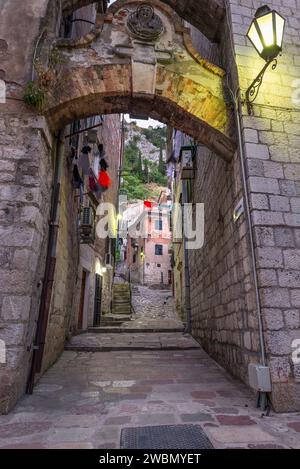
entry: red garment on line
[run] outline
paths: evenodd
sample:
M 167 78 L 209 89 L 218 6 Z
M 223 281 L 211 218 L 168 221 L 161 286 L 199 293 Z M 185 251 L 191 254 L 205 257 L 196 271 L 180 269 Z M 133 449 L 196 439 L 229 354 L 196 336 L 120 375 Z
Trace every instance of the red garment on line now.
M 98 181 L 101 186 L 104 187 L 109 187 L 111 184 L 111 180 L 107 172 L 108 171 L 101 170 L 99 173 Z

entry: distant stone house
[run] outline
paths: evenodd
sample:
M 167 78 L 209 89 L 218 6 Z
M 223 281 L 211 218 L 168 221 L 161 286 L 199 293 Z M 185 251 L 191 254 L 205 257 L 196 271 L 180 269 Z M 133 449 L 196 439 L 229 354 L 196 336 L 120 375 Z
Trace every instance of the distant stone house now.
M 131 281 L 146 285 L 156 285 L 171 286 L 173 282 L 171 258 L 170 248 L 171 242 L 171 233 L 169 216 L 170 214 L 170 208 L 167 204 L 161 203 L 151 204 L 151 208 L 144 206 L 142 201 L 141 204 L 143 210 L 138 220 L 129 227 L 129 232 L 127 241 L 126 262 L 127 269 L 130 274 Z

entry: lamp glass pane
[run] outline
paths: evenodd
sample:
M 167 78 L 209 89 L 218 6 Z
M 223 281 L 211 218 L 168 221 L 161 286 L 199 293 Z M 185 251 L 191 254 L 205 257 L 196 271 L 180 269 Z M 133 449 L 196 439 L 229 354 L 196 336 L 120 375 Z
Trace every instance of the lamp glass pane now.
M 252 42 L 260 54 L 263 50 L 263 46 L 256 28 L 255 25 L 255 23 L 253 22 L 249 30 L 248 35 L 249 38 Z
M 269 47 L 273 45 L 274 45 L 274 41 L 273 20 L 273 13 L 271 12 L 267 14 L 256 19 L 263 38 L 265 43 L 265 47 Z
M 280 47 L 282 47 L 283 35 L 285 22 L 284 18 L 283 18 L 276 13 L 275 15 L 276 19 L 276 23 L 277 41 L 277 45 Z

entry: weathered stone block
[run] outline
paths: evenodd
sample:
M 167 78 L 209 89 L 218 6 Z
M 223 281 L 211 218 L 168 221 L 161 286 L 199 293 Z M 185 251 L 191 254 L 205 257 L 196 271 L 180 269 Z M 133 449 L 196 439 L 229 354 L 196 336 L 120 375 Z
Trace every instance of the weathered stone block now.
M 275 178 L 279 179 L 284 177 L 282 164 L 273 162 L 274 161 L 264 161 L 263 164 L 264 176 L 266 177 Z
M 262 312 L 264 318 L 265 328 L 268 330 L 280 330 L 284 328 L 284 324 L 282 311 L 279 309 L 263 309 Z
M 251 194 L 251 208 L 261 210 L 268 210 L 269 208 L 269 204 L 267 195 L 263 194 Z
M 264 211 L 260 211 L 254 210 L 252 213 L 253 220 L 254 224 L 259 225 L 273 226 L 280 225 L 284 224 L 284 221 L 283 214 L 279 212 Z
M 271 354 L 275 355 L 291 355 L 292 351 L 292 345 L 293 341 L 297 338 L 297 331 L 274 331 L 270 332 L 266 332 L 266 338 L 268 350 Z
M 279 278 L 279 285 L 283 287 L 296 288 L 300 288 L 300 270 L 298 271 L 290 271 L 286 270 L 284 271 L 280 271 L 278 272 Z
M 269 150 L 267 145 L 258 144 L 252 143 L 246 143 L 245 147 L 246 149 L 247 156 L 248 158 L 252 158 L 266 160 L 270 158 Z
M 30 308 L 31 304 L 31 298 L 27 296 L 11 296 L 7 297 L 4 297 L 1 312 L 1 321 L 27 321 L 29 317 Z
M 271 209 L 273 211 L 279 211 L 286 212 L 290 210 L 290 205 L 289 200 L 287 197 L 279 196 L 271 196 L 269 197 Z
M 256 177 L 253 176 L 249 177 L 249 182 L 250 190 L 254 192 L 268 193 L 273 194 L 279 194 L 280 192 L 279 188 L 279 184 L 277 180 L 272 178 Z
M 258 272 L 258 274 L 260 285 L 265 287 L 276 286 L 278 283 L 277 274 L 276 270 L 268 269 L 259 269 Z
M 286 326 L 291 329 L 299 329 L 300 327 L 300 310 L 295 309 L 293 310 L 288 310 L 284 311 L 284 318 Z
M 279 227 L 275 227 L 274 230 L 274 234 L 275 242 L 276 246 L 285 247 L 293 247 L 295 243 L 294 242 L 294 238 L 292 229 L 288 228 Z
M 289 289 L 279 288 L 265 288 L 260 290 L 261 292 L 262 305 L 265 307 L 278 308 L 282 307 L 283 308 L 288 308 L 290 305 Z
M 291 303 L 292 307 L 295 307 L 300 308 L 300 289 L 295 289 L 297 290 L 291 290 L 291 294 L 290 292 L 291 298 Z
M 273 228 L 269 227 L 263 227 L 255 226 L 254 228 L 254 232 L 257 246 L 275 246 Z
M 257 259 L 258 263 L 261 268 L 276 268 L 283 267 L 283 261 L 282 250 L 279 248 L 268 247 L 264 247 L 262 248 L 257 248 Z
M 291 198 L 290 201 L 292 212 L 297 213 L 299 213 L 300 215 L 300 197 L 296 197 L 298 198 Z
M 288 249 L 283 252 L 284 260 L 284 264 L 286 268 L 291 269 L 295 269 L 300 270 L 300 254 L 299 250 L 295 249 Z
M 7 324 L 3 326 L 0 322 L 0 339 L 4 341 L 7 347 L 11 346 L 22 345 L 24 344 L 25 336 L 25 335 L 27 331 L 27 327 L 23 324 Z

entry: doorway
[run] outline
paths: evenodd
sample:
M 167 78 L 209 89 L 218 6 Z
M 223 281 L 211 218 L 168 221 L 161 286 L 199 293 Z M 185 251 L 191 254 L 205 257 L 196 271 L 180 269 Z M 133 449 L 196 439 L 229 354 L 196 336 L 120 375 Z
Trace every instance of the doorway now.
M 78 325 L 78 329 L 81 330 L 83 329 L 84 308 L 85 301 L 86 283 L 87 277 L 87 273 L 84 269 L 82 272 L 81 292 L 80 295 L 80 305 L 79 310 Z
M 102 299 L 102 295 L 103 277 L 98 274 L 96 274 L 95 281 L 95 292 L 94 313 L 94 317 L 93 326 L 95 327 L 100 326 L 101 320 L 101 315 Z

